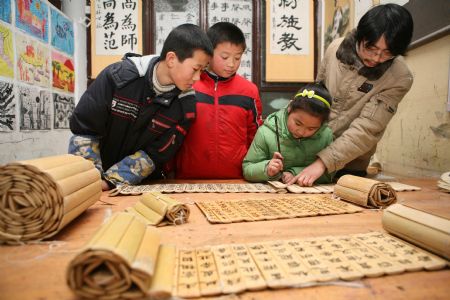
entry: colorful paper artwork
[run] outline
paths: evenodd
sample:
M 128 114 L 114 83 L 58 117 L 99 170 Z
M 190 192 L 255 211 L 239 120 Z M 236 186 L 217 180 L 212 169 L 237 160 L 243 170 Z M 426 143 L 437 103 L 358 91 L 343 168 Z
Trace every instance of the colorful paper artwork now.
M 3 22 L 11 23 L 11 5 L 10 0 L 0 0 L 0 20 L 5 21 Z
M 13 59 L 14 61 L 13 44 L 12 31 L 7 27 L 0 24 L 0 76 L 3 76 L 13 78 L 14 76 L 14 72 Z
M 47 130 L 51 129 L 50 99 L 50 92 L 38 89 L 38 88 L 26 86 L 19 86 L 19 90 L 18 95 L 19 95 L 20 115 L 20 130 Z
M 36 84 L 47 88 L 50 84 L 49 55 L 49 51 L 46 46 L 27 36 L 16 33 L 17 68 L 18 76 L 17 76 L 19 80 L 32 84 Z
M 74 97 L 56 93 L 53 93 L 54 113 L 54 129 L 69 129 L 69 120 L 72 114 L 75 107 Z
M 74 55 L 74 36 L 73 25 L 71 21 L 65 17 L 55 9 L 51 9 L 51 44 L 56 48 L 70 55 Z
M 53 83 L 53 87 L 63 90 L 67 92 L 74 92 L 75 80 L 74 64 L 72 59 L 59 53 L 55 51 L 52 51 L 52 65 Z
M 0 81 L 0 131 L 10 131 L 14 130 L 16 121 L 15 114 L 15 103 L 16 103 L 14 95 L 14 87 L 13 83 L 4 82 Z
M 16 26 L 29 34 L 42 40 L 45 42 L 48 42 L 48 6 L 45 1 L 37 0 L 15 0 L 16 10 L 15 12 Z

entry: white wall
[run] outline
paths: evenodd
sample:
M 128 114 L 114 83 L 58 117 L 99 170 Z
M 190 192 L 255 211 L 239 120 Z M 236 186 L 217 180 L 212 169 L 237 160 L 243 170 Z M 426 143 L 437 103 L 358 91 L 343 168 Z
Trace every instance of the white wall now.
M 447 109 L 449 82 L 450 54 L 450 35 L 426 44 L 409 52 L 407 56 L 406 61 L 414 76 L 414 82 L 411 89 L 399 105 L 397 113 L 389 124 L 384 136 L 378 146 L 377 155 L 385 171 L 401 175 L 416 177 L 430 176 L 435 177 L 450 170 L 450 113 Z
M 36 131 L 22 132 L 17 128 L 12 132 L 0 132 L 0 164 L 4 164 L 14 161 L 67 153 L 68 141 L 71 135 L 70 130 L 59 130 Z M 76 74 L 75 101 L 77 101 L 86 88 L 87 79 L 86 68 L 86 28 L 77 21 L 84 17 L 85 9 L 84 1 L 72 0 L 63 0 L 62 11 L 74 20 L 75 50 L 74 58 Z M 18 105 L 16 105 L 16 110 L 18 110 Z M 18 111 L 15 116 L 18 117 Z M 19 124 L 19 120 L 15 121 Z

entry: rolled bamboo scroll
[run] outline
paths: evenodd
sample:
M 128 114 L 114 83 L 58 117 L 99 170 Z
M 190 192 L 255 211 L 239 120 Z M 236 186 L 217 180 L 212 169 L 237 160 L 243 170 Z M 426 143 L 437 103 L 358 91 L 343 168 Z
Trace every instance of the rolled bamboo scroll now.
M 390 233 L 419 246 L 444 257 L 450 260 L 450 220 L 439 216 L 435 215 L 400 204 L 394 204 L 386 209 L 383 213 L 382 222 L 384 229 Z
M 135 205 L 126 209 L 126 211 L 133 214 L 139 218 L 145 223 L 151 225 L 164 225 L 173 224 L 177 225 L 186 223 L 190 214 L 189 208 L 184 204 L 179 202 L 174 199 L 159 192 L 151 192 L 149 193 L 144 193 Z
M 79 156 L 66 155 L 46 157 L 32 160 L 15 162 L 0 166 L 0 243 L 16 244 L 21 242 L 34 241 L 48 238 L 54 235 L 98 200 L 101 195 L 101 179 L 99 171 L 94 167 L 93 163 Z
M 163 277 L 154 278 L 156 263 L 163 267 L 166 256 L 158 254 L 160 246 L 160 238 L 155 229 L 148 227 L 132 214 L 121 212 L 112 216 L 95 234 L 85 247 L 70 263 L 67 270 L 67 281 L 69 286 L 75 294 L 82 297 L 98 299 L 139 298 L 146 296 L 152 290 L 158 295 L 171 295 L 166 286 L 172 286 L 172 279 L 173 265 L 165 272 L 157 271 Z M 169 255 L 169 259 L 174 261 L 169 248 L 161 252 Z
M 395 203 L 397 198 L 395 190 L 388 184 L 371 179 L 350 175 L 343 175 L 338 181 L 334 188 L 334 194 L 341 199 L 363 206 L 368 207 L 383 208 Z

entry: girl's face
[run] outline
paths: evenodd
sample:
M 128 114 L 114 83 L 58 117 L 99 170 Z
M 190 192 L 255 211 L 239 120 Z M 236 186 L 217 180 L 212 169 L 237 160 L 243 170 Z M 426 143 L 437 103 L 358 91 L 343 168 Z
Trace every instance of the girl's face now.
M 297 139 L 309 137 L 313 135 L 321 127 L 322 123 L 321 118 L 315 116 L 310 114 L 303 110 L 299 109 L 293 111 L 289 108 L 288 112 L 287 127 L 292 136 Z

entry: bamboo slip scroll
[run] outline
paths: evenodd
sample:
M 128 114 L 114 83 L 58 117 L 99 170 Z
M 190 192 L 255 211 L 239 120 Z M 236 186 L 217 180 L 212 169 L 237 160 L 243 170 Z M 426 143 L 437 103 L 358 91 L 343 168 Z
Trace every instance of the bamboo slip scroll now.
M 79 156 L 66 155 L 46 157 L 32 160 L 15 162 L 0 166 L 0 243 L 16 244 L 24 242 L 42 240 L 54 235 L 98 200 L 101 195 L 101 180 L 99 171 L 94 167 L 93 163 Z
M 394 204 L 384 210 L 382 220 L 383 228 L 390 233 L 419 246 L 432 252 L 442 256 L 450 260 L 450 220 L 439 216 L 435 215 L 400 204 Z
M 81 297 L 99 299 L 136 298 L 141 298 L 151 292 L 162 297 L 170 295 L 172 288 L 172 277 L 167 275 L 173 271 L 165 272 L 175 268 L 175 248 L 171 246 L 160 246 L 160 239 L 156 229 L 147 226 L 132 214 L 121 212 L 114 215 L 98 230 L 85 247 L 69 264 L 66 275 L 67 283 L 74 293 Z
M 161 244 L 156 229 L 147 226 L 131 214 L 122 212 L 114 215 L 97 232 L 82 251 L 72 259 L 67 269 L 66 277 L 68 285 L 76 295 L 87 298 L 96 299 L 138 298 L 149 296 L 153 299 L 167 299 L 173 296 L 188 298 L 236 293 L 248 290 L 254 290 L 309 286 L 337 280 L 358 280 L 365 277 L 376 277 L 413 271 L 428 270 L 437 270 L 447 267 L 447 261 L 389 235 L 377 232 L 338 236 L 332 236 L 240 244 L 230 244 L 178 249 L 174 246 Z
M 384 208 L 396 202 L 397 198 L 396 192 L 389 184 L 366 178 L 350 175 L 345 175 L 340 178 L 335 186 L 334 191 L 335 196 L 336 196 L 343 200 L 351 202 L 364 207 Z
M 190 214 L 190 210 L 185 204 L 181 203 L 170 197 L 157 192 L 151 192 L 149 193 L 145 193 L 140 197 L 138 202 L 134 206 L 130 207 L 125 210 L 139 218 L 140 220 L 149 225 L 154 225 L 161 226 L 173 224 L 178 225 L 186 223 Z

